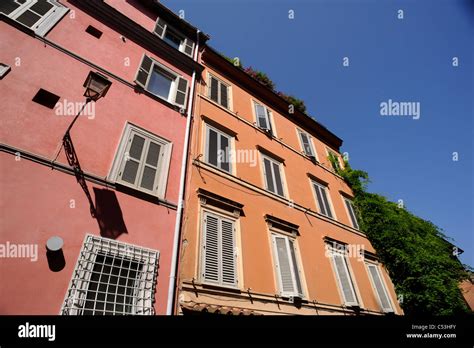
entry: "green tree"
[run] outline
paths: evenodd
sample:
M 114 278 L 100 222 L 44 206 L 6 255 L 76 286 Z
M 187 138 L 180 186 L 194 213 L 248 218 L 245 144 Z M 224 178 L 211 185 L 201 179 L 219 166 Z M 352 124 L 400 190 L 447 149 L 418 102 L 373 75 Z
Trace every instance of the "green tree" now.
M 406 315 L 450 315 L 469 312 L 458 285 L 462 280 L 467 278 L 468 274 L 453 252 L 453 245 L 447 241 L 447 237 L 442 233 L 441 229 L 432 223 L 416 216 L 404 208 L 380 195 L 367 192 L 367 185 L 369 178 L 366 172 L 352 169 L 348 162 L 344 160 L 344 169 L 336 165 L 337 160 L 331 153 L 328 158 L 337 174 L 341 176 L 352 189 L 354 193 L 354 203 L 358 216 L 361 230 L 365 232 L 388 271 L 393 282 L 397 293 L 401 299 L 401 305 Z

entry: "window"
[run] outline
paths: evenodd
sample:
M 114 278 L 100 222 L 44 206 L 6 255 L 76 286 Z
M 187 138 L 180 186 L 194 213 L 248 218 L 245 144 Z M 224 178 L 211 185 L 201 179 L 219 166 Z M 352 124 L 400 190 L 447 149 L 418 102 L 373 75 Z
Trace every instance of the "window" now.
M 60 98 L 60 97 L 48 91 L 41 88 L 40 88 L 33 98 L 32 101 L 49 108 L 54 110 L 55 105 L 56 105 Z
M 378 266 L 372 263 L 366 262 L 367 267 L 370 277 L 372 285 L 377 295 L 378 300 L 381 307 L 384 312 L 393 312 L 393 308 L 390 301 L 388 293 Z
M 3 79 L 4 75 L 5 77 L 6 75 L 11 69 L 12 68 L 8 65 L 3 63 L 0 63 L 0 79 Z
M 281 163 L 269 157 L 262 155 L 263 159 L 263 171 L 265 180 L 266 188 L 269 191 L 283 197 L 285 196 L 284 192 L 283 185 L 281 170 Z
M 272 240 L 274 255 L 276 273 L 277 273 L 278 282 L 281 295 L 285 297 L 294 296 L 303 297 L 302 287 L 300 273 L 298 265 L 297 256 L 296 258 L 297 253 L 295 244 L 295 240 L 283 235 L 272 233 Z
M 321 214 L 326 216 L 330 218 L 334 218 L 333 215 L 331 207 L 330 198 L 329 196 L 327 187 L 322 184 L 313 181 L 312 183 L 315 191 L 316 199 L 319 211 Z
M 333 267 L 336 276 L 337 282 L 342 294 L 344 304 L 348 306 L 358 306 L 358 302 L 354 287 L 354 285 L 351 274 L 349 269 L 348 262 L 345 252 L 340 251 L 341 247 L 338 247 L 336 251 L 336 249 L 332 249 L 328 243 L 327 246 L 329 249 Z
M 165 192 L 171 153 L 171 144 L 167 141 L 130 124 L 127 124 L 114 163 L 111 176 L 115 181 L 138 190 L 158 196 L 163 197 Z
M 316 159 L 316 153 L 314 150 L 311 136 L 307 133 L 301 130 L 298 130 L 298 132 L 304 154 L 309 157 Z
M 84 30 L 89 34 L 97 38 L 98 40 L 102 36 L 103 32 L 96 28 L 90 25 Z
M 215 166 L 218 168 L 231 173 L 232 167 L 231 169 L 230 153 L 231 147 L 232 137 L 206 124 L 206 157 L 205 155 L 206 162 Z
M 155 26 L 154 33 L 159 37 L 176 49 L 182 52 L 191 57 L 193 56 L 194 48 L 195 45 L 193 41 L 181 35 L 164 21 L 160 18 L 158 18 Z
M 91 235 L 87 235 L 84 242 L 60 313 L 66 315 L 154 315 L 153 307 L 155 292 L 159 255 L 158 251 L 147 249 L 106 238 Z
M 343 197 L 348 214 L 352 223 L 352 225 L 355 229 L 359 229 L 359 227 L 356 216 L 354 207 L 352 201 L 345 197 Z
M 269 109 L 262 105 L 254 101 L 254 107 L 256 119 L 257 126 L 262 129 L 266 131 L 270 134 L 273 134 L 272 126 L 271 121 L 271 112 Z
M 151 93 L 174 104 L 184 108 L 186 103 L 188 86 L 188 81 L 158 62 L 144 54 L 135 79 L 136 83 Z
M 328 148 L 326 148 L 328 156 L 329 157 L 331 155 L 335 157 L 336 158 L 336 162 L 335 164 L 337 168 L 337 169 L 341 169 L 341 165 L 340 158 L 339 154 L 332 150 Z M 332 169 L 334 169 L 333 167 Z
M 220 285 L 237 286 L 236 255 L 235 241 L 236 237 L 235 226 L 235 221 L 209 212 L 204 212 L 203 224 L 202 261 L 202 278 L 204 282 L 212 283 Z
M 220 80 L 213 76 L 209 74 L 209 82 L 208 97 L 215 102 L 219 104 L 225 108 L 230 109 L 229 102 L 229 86 Z
M 2 0 L 0 3 L 0 11 L 9 17 L 34 31 L 37 35 L 44 36 L 67 12 L 69 9 L 55 0 Z

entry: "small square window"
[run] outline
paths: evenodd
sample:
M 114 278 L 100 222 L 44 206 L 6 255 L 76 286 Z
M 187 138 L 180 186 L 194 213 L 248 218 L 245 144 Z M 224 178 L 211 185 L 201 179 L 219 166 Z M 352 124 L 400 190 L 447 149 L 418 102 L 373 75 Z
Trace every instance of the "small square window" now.
M 53 109 L 58 101 L 59 101 L 60 97 L 46 90 L 42 89 L 40 89 L 36 94 L 32 100 L 35 102 L 40 104 L 51 109 Z
M 96 28 L 90 25 L 89 25 L 85 31 L 91 35 L 99 39 L 102 36 L 103 32 Z

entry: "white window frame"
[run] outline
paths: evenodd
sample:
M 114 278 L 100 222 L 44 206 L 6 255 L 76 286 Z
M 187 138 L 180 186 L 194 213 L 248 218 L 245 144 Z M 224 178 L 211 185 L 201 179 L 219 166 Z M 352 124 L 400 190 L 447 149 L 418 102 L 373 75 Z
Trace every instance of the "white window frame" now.
M 232 91 L 231 85 L 215 75 L 209 72 L 208 71 L 208 75 L 207 96 L 208 98 L 222 107 L 228 110 L 232 110 L 232 94 L 231 89 Z M 218 83 L 218 89 L 217 93 L 218 93 L 217 101 L 212 100 L 211 95 L 211 78 L 217 79 Z M 227 107 L 223 106 L 221 103 L 222 99 L 221 94 L 221 85 L 222 85 L 226 86 L 227 90 Z
M 318 213 L 328 218 L 333 220 L 337 220 L 337 218 L 335 210 L 332 201 L 329 188 L 328 186 L 319 182 L 315 180 L 311 179 L 310 181 L 314 198 L 316 202 L 317 210 L 318 208 Z M 331 210 L 332 217 L 322 213 L 322 211 L 317 195 L 315 186 L 317 186 L 325 190 L 327 200 L 328 200 L 329 207 Z
M 186 40 L 188 40 L 192 41 L 182 34 L 172 26 L 170 26 L 167 22 L 160 18 L 156 18 L 158 19 L 155 22 L 155 26 L 153 30 L 154 34 L 158 36 L 161 39 L 166 42 L 165 37 L 169 30 L 173 35 L 174 35 L 180 39 L 180 45 L 178 49 L 179 51 L 188 56 L 192 58 L 194 54 L 196 47 L 195 43 L 193 41 L 193 49 L 191 55 L 188 55 L 185 51 L 186 44 Z M 156 33 L 156 29 L 157 23 L 161 19 L 164 24 L 163 30 L 163 34 L 161 36 Z
M 198 277 L 202 283 L 235 289 L 239 288 L 239 275 L 241 271 L 239 263 L 238 242 L 238 223 L 239 219 L 234 216 L 227 215 L 208 208 L 203 208 L 201 211 L 200 238 L 200 244 L 199 242 L 200 250 L 199 275 Z M 232 223 L 233 228 L 234 246 L 234 262 L 235 282 L 234 284 L 224 283 L 222 277 L 222 269 L 220 268 L 220 273 L 218 274 L 219 280 L 217 281 L 210 280 L 205 278 L 205 259 L 206 257 L 204 249 L 206 241 L 206 225 L 205 220 L 208 215 L 211 215 L 221 220 L 226 220 Z M 219 243 L 218 260 L 219 264 L 222 265 L 221 244 L 223 243 Z M 219 240 L 220 240 L 222 233 L 219 229 Z
M 302 149 L 303 154 L 308 157 L 313 157 L 318 161 L 319 161 L 315 147 L 313 141 L 313 137 L 308 133 L 298 128 L 297 129 L 297 134 L 299 139 L 300 145 Z M 308 139 L 310 147 L 312 153 L 311 154 L 307 154 L 305 150 L 304 144 L 302 140 L 302 134 L 305 134 Z
M 341 299 L 344 305 L 349 306 L 361 306 L 361 301 L 357 289 L 355 281 L 349 261 L 347 257 L 347 253 L 337 249 L 327 243 L 326 247 L 329 252 L 331 263 Z M 349 283 L 351 287 L 351 291 L 355 300 L 356 301 L 351 302 L 346 300 L 345 296 L 344 291 L 340 277 L 339 272 L 335 263 L 334 255 L 342 256 L 344 262 L 345 268 L 349 278 Z
M 40 19 L 31 27 L 24 26 L 33 30 L 36 34 L 40 36 L 44 36 L 51 30 L 54 25 L 56 25 L 69 10 L 68 8 L 56 0 L 46 0 L 53 6 L 46 14 L 42 15 Z M 37 2 L 37 0 L 28 0 L 23 4 L 19 4 L 21 5 L 7 16 L 16 21 L 18 17 L 19 17 Z M 19 24 L 23 25 L 22 23 L 18 22 Z
M 178 78 L 183 77 L 161 63 L 149 56 L 146 56 L 152 60 L 152 64 L 150 68 L 150 72 L 147 77 L 145 85 L 145 90 L 157 97 L 167 101 L 172 104 L 176 104 L 174 100 L 176 96 L 177 88 L 177 82 Z M 156 71 L 166 77 L 172 80 L 168 96 L 168 98 L 165 98 L 154 93 L 149 89 L 149 85 L 151 77 L 154 71 Z M 141 63 L 138 67 L 135 79 L 136 81 L 140 71 Z
M 124 128 L 119 145 L 116 151 L 112 167 L 108 177 L 112 181 L 116 182 L 139 191 L 156 196 L 164 200 L 167 185 L 170 163 L 172 147 L 172 143 L 169 141 L 163 138 L 153 134 L 137 126 L 127 122 Z M 158 189 L 154 191 L 142 187 L 133 185 L 123 180 L 119 176 L 120 171 L 124 165 L 124 159 L 129 140 L 132 134 L 137 134 L 145 138 L 153 141 L 157 143 L 161 146 L 157 169 L 155 180 L 155 183 L 157 180 Z M 146 160 L 146 155 L 142 149 L 143 157 L 140 161 L 139 168 L 143 166 L 142 162 Z M 141 178 L 140 170 L 137 171 L 138 180 Z
M 269 131 L 273 137 L 277 137 L 277 134 L 275 125 L 273 121 L 273 113 L 267 106 L 260 102 L 254 99 L 252 99 L 252 109 L 254 117 L 256 127 L 266 132 Z M 266 130 L 265 128 L 260 127 L 259 122 L 259 120 L 256 108 L 257 108 L 257 104 L 258 105 L 264 108 L 265 112 L 265 117 L 270 129 Z
M 386 283 L 379 266 L 378 262 L 372 262 L 366 259 L 365 261 L 367 273 L 373 290 L 376 296 L 379 305 L 381 310 L 385 313 L 395 313 L 394 304 L 388 291 Z M 383 308 L 382 301 L 374 283 L 372 276 L 370 272 L 369 267 L 374 267 L 377 273 L 381 283 L 383 291 L 389 303 L 390 308 Z
M 265 154 L 260 153 L 261 157 L 261 165 L 262 171 L 265 190 L 278 196 L 283 198 L 287 198 L 288 194 L 286 186 L 286 180 L 283 168 L 283 163 Z M 276 192 L 269 190 L 268 186 L 266 169 L 265 168 L 265 159 L 269 160 L 271 164 L 277 164 L 279 169 L 280 176 L 282 189 L 283 191 L 283 195 L 277 194 L 277 189 L 276 180 L 274 172 L 273 165 L 271 165 L 272 173 L 272 179 L 274 186 Z
M 159 251 L 143 247 L 90 234 L 86 234 L 77 260 L 59 315 L 82 315 L 89 290 L 89 285 L 93 270 L 96 263 L 96 259 L 99 254 L 108 256 L 112 255 L 138 263 L 143 263 L 142 270 L 136 273 L 138 276 L 135 282 L 134 297 L 134 302 L 132 305 L 132 313 L 115 313 L 115 307 L 112 314 L 155 315 L 154 307 L 156 287 L 156 277 L 158 273 L 158 267 L 160 255 Z M 150 273 L 153 275 L 149 278 Z M 105 304 L 103 309 L 106 310 Z
M 304 279 L 301 264 L 299 249 L 297 245 L 297 241 L 295 237 L 290 237 L 286 234 L 280 233 L 270 228 L 272 248 L 272 252 L 275 275 L 277 279 L 278 289 L 281 297 L 296 297 L 305 298 Z M 280 268 L 279 256 L 276 243 L 276 237 L 285 239 L 285 243 L 287 251 L 288 259 L 290 266 L 291 273 L 293 286 L 294 290 L 293 292 L 284 291 Z M 293 245 L 296 264 L 294 266 L 291 254 L 291 248 L 290 239 Z M 301 292 L 298 292 L 297 286 L 297 282 L 296 277 L 298 277 L 301 289 Z M 295 274 L 295 267 L 297 271 L 297 274 Z
M 218 162 L 217 166 L 209 162 L 209 154 L 210 150 L 209 145 L 209 138 L 210 130 L 214 131 L 218 134 L 218 138 L 217 151 L 221 150 L 220 149 L 221 136 L 226 137 L 228 140 L 229 147 L 229 151 L 232 151 L 234 147 L 234 137 L 204 122 L 205 128 L 205 138 L 204 151 L 205 155 L 204 157 L 207 164 L 230 174 L 233 174 L 234 167 L 230 157 L 229 160 L 229 170 L 226 170 L 220 167 Z M 218 159 L 220 154 L 217 154 Z
M 348 218 L 350 223 L 353 228 L 358 230 L 360 229 L 359 224 L 352 200 L 342 195 L 341 196 L 343 200 L 343 204 L 345 208 L 347 215 Z M 348 209 L 346 202 L 348 202 L 352 210 L 353 215 L 355 220 L 356 225 L 355 227 L 350 214 L 351 213 Z
M 327 157 L 329 157 L 330 153 L 332 153 L 334 154 L 336 158 L 340 168 L 344 170 L 343 163 L 341 163 L 341 157 L 339 153 L 338 152 L 331 149 L 326 146 L 325 148 L 326 150 Z M 331 170 L 335 170 L 332 167 L 331 163 L 329 161 L 329 163 Z

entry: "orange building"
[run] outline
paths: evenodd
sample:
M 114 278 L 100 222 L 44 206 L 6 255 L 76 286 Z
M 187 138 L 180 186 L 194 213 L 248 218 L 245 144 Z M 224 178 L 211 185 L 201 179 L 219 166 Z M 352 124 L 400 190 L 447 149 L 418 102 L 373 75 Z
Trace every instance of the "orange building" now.
M 317 315 L 402 313 L 388 273 L 378 261 L 373 247 L 358 226 L 356 214 L 351 202 L 352 192 L 343 179 L 334 173 L 327 157 L 331 151 L 343 162 L 339 150 L 343 141 L 316 121 L 299 111 L 274 92 L 225 59 L 210 47 L 204 47 L 199 61 L 205 68 L 201 81 L 196 87 L 196 98 L 190 150 L 181 238 L 176 312 L 186 314 L 202 312 L 242 314 L 300 314 Z

